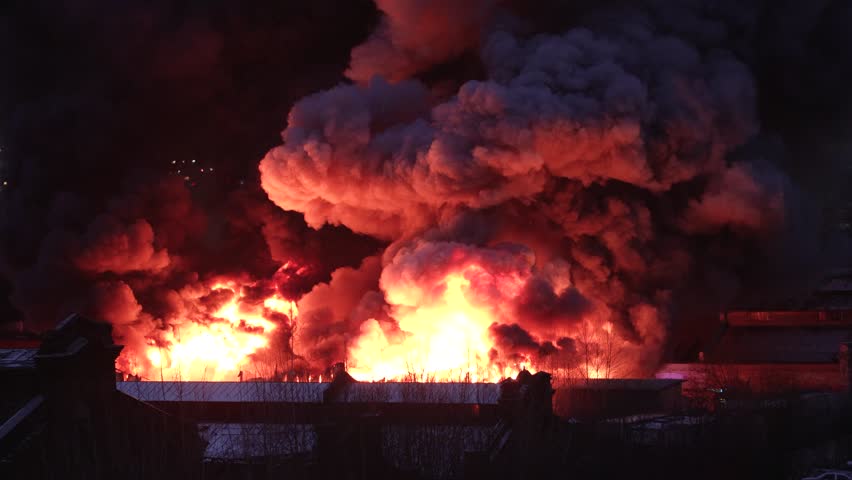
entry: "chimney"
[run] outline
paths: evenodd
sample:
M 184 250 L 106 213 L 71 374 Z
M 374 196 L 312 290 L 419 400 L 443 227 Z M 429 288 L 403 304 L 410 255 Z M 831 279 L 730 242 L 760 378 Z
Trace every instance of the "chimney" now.
M 337 378 L 339 375 L 347 373 L 345 368 L 345 364 L 343 362 L 339 362 L 334 364 L 331 368 L 331 373 L 332 379 Z
M 323 403 L 330 403 L 336 401 L 344 392 L 349 384 L 356 383 L 356 380 L 345 371 L 344 364 L 342 362 L 332 365 L 332 380 L 327 388 L 323 392 Z
M 841 378 L 840 379 L 841 384 L 845 384 L 847 392 L 852 393 L 852 369 L 850 363 L 852 360 L 852 356 L 850 356 L 850 348 L 852 348 L 852 342 L 845 342 L 840 344 L 840 349 L 838 357 Z

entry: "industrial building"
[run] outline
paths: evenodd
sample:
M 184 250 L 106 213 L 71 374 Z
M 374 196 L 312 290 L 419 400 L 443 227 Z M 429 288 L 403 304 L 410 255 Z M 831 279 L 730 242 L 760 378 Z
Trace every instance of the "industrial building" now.
M 682 393 L 681 388 L 682 380 L 674 379 L 581 379 L 568 386 L 556 389 L 554 397 L 554 410 L 559 416 L 587 420 L 603 419 L 641 414 L 670 414 L 679 412 L 682 407 Z
M 844 270 L 830 275 L 812 295 L 805 299 L 774 308 L 767 306 L 731 310 L 721 314 L 718 328 L 715 335 L 707 341 L 697 357 L 685 362 L 674 362 L 663 365 L 656 376 L 660 378 L 679 379 L 684 381 L 684 393 L 691 398 L 706 398 L 714 394 L 739 395 L 774 395 L 792 393 L 827 391 L 840 392 L 849 389 L 849 347 L 852 340 L 852 275 Z

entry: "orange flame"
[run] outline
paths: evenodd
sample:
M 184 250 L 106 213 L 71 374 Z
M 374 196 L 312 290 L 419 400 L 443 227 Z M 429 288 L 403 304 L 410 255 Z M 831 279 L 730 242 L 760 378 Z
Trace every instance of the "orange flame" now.
M 362 325 L 361 334 L 349 351 L 350 359 L 348 369 L 354 378 L 364 381 L 395 380 L 424 381 L 497 381 L 515 374 L 519 365 L 501 368 L 491 361 L 490 355 L 495 343 L 489 334 L 489 327 L 497 320 L 492 310 L 471 300 L 472 295 L 470 278 L 479 268 L 474 266 L 460 272 L 450 274 L 444 280 L 445 289 L 434 301 L 418 306 L 401 308 L 395 313 L 401 332 L 386 331 L 377 320 L 369 320 Z M 394 296 L 421 298 L 420 292 L 395 291 Z
M 280 297 L 277 293 L 265 299 L 262 306 L 249 304 L 244 301 L 241 286 L 234 282 L 214 284 L 209 292 L 230 291 L 233 296 L 207 319 L 185 319 L 160 335 L 157 339 L 149 338 L 144 354 L 145 360 L 140 361 L 134 358 L 124 358 L 124 362 L 144 378 L 152 380 L 208 380 L 212 381 L 237 380 L 245 369 L 247 373 L 258 370 L 254 355 L 269 346 L 271 333 L 277 328 L 277 324 L 267 318 L 274 312 L 292 317 L 298 312 L 295 303 Z

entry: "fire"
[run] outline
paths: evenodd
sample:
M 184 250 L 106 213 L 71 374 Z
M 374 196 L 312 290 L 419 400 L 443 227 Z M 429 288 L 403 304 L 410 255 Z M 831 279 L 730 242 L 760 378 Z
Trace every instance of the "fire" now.
M 396 313 L 400 331 L 387 331 L 376 319 L 365 322 L 361 328 L 361 335 L 350 349 L 349 371 L 356 379 L 364 381 L 393 380 L 432 381 L 498 381 L 516 373 L 519 365 L 500 367 L 490 359 L 494 343 L 489 334 L 489 328 L 497 319 L 492 309 L 476 301 L 472 281 L 483 270 L 475 265 L 448 275 L 443 280 L 443 292 L 432 301 L 417 306 L 400 308 Z M 421 298 L 421 292 L 397 291 L 394 295 Z
M 253 305 L 246 301 L 241 285 L 236 282 L 213 284 L 209 293 L 229 295 L 229 299 L 207 318 L 187 318 L 165 331 L 161 331 L 157 338 L 149 338 L 144 351 L 144 361 L 133 358 L 122 359 L 138 374 L 149 380 L 185 380 L 234 381 L 242 378 L 241 373 L 249 374 L 256 373 L 259 367 L 254 358 L 255 354 L 270 346 L 270 337 L 279 326 L 268 317 L 277 313 L 293 319 L 297 311 L 295 303 L 280 297 L 277 293 L 265 299 L 261 305 Z
M 611 378 L 629 371 L 629 343 L 622 339 L 610 321 L 593 316 L 584 318 L 569 331 L 536 330 L 529 341 L 552 345 L 562 338 L 570 337 L 572 347 L 557 353 L 545 353 L 527 346 L 520 349 L 506 344 L 507 338 L 494 329 L 499 325 L 510 325 L 514 318 L 510 306 L 522 291 L 530 276 L 522 269 L 496 269 L 460 256 L 453 259 L 448 270 L 435 275 L 395 275 L 384 279 L 382 285 L 392 319 L 372 319 L 363 323 L 357 336 L 348 340 L 346 364 L 348 372 L 359 381 L 496 382 L 515 375 L 522 369 L 533 371 L 544 369 L 564 378 Z M 138 375 L 147 380 L 237 381 L 246 378 L 279 378 L 284 371 L 293 370 L 293 361 L 301 352 L 292 352 L 293 345 L 274 344 L 273 340 L 290 333 L 279 329 L 295 329 L 296 303 L 283 297 L 278 290 L 262 299 L 256 295 L 260 282 L 227 280 L 180 293 L 182 300 L 189 304 L 182 318 L 170 321 L 167 328 L 153 329 L 142 346 L 129 345 L 117 362 L 120 370 Z M 323 366 L 316 364 L 299 371 L 296 381 L 322 381 Z

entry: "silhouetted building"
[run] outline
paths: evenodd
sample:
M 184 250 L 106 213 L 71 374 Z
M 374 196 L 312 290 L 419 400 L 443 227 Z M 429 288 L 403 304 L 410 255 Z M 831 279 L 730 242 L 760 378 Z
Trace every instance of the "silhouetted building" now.
M 72 314 L 46 335 L 38 348 L 0 348 L 0 383 L 3 393 L 0 414 L 0 478 L 17 479 L 41 478 L 60 479 L 148 479 L 193 478 L 199 473 L 201 441 L 193 428 L 189 428 L 163 412 L 117 391 L 115 387 L 114 361 L 122 347 L 112 344 L 110 325 L 96 323 Z
M 761 394 L 814 391 L 843 391 L 849 387 L 848 366 L 849 357 L 847 345 L 852 339 L 852 311 L 807 310 L 803 311 L 743 311 L 729 312 L 723 316 L 719 331 L 695 362 L 666 364 L 657 372 L 657 377 L 681 379 L 685 381 L 684 389 L 687 394 L 694 397 L 725 391 Z
M 263 472 L 267 475 L 300 473 L 310 478 L 474 478 L 493 476 L 500 465 L 524 465 L 524 457 L 533 457 L 538 442 L 545 441 L 552 421 L 550 380 L 547 374 L 531 375 L 527 372 L 500 384 L 468 383 L 359 383 L 341 371 L 332 382 L 318 383 L 222 382 L 118 382 L 120 391 L 182 419 L 197 423 L 200 434 L 208 442 L 204 454 L 204 471 L 207 478 L 236 478 L 251 472 Z

